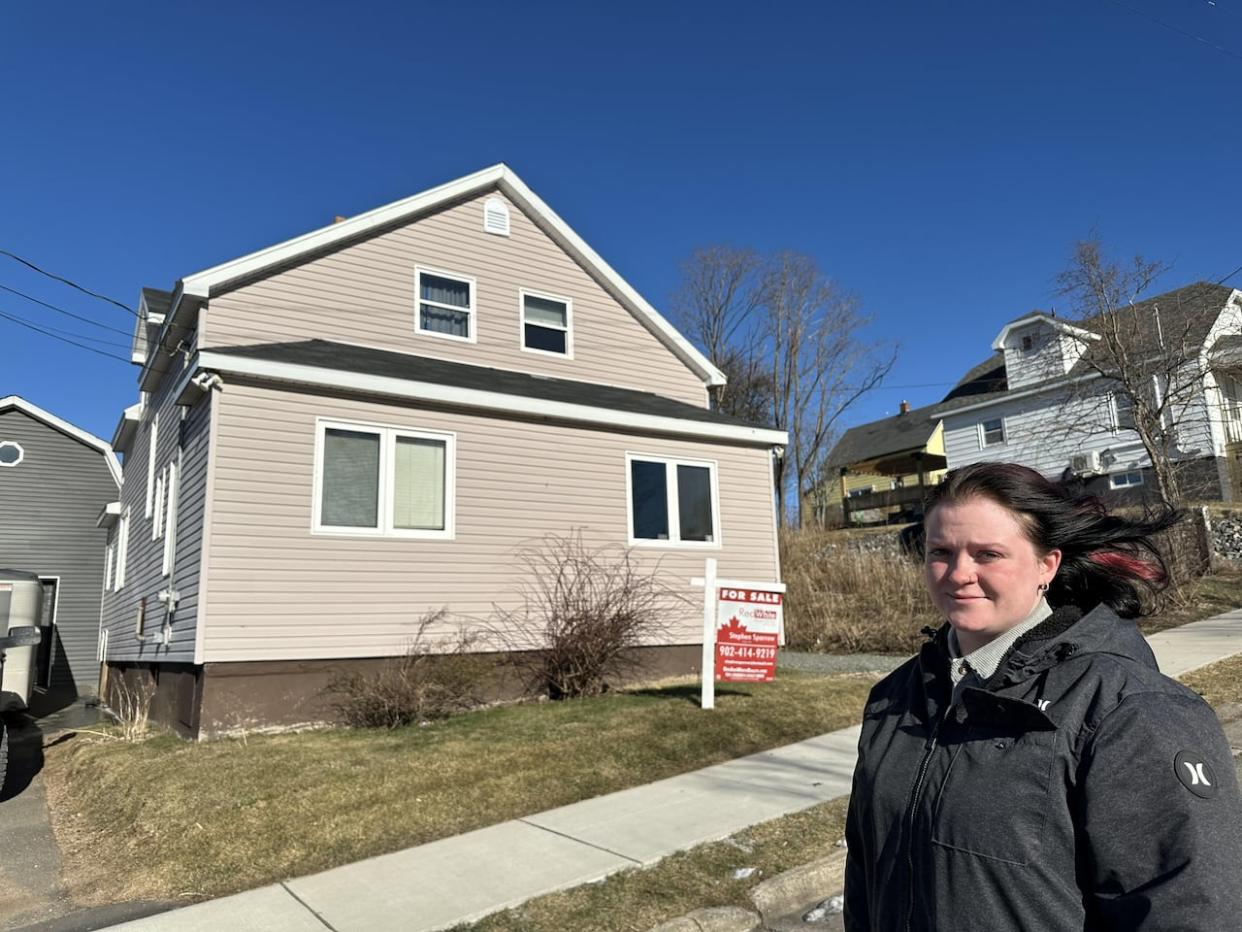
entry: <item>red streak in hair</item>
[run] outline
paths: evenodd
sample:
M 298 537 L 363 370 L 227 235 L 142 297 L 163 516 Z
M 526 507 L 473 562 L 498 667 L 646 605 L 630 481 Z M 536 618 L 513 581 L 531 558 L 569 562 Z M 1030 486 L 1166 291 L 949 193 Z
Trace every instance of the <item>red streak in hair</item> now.
M 1112 570 L 1125 577 L 1150 581 L 1160 581 L 1164 580 L 1164 574 L 1158 566 L 1134 556 L 1116 551 L 1098 551 L 1089 555 L 1088 559 L 1094 563 Z

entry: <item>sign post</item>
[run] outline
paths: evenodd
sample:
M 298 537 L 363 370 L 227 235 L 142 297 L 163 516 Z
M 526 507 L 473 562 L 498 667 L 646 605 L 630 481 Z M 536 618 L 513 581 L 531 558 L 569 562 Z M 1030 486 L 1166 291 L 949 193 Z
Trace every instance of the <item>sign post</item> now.
M 715 681 L 734 682 L 769 682 L 774 678 L 778 646 L 783 640 L 783 600 L 786 587 L 783 583 L 730 580 L 717 578 L 717 560 L 706 558 L 704 577 L 692 579 L 690 584 L 704 587 L 703 641 L 701 665 L 701 708 L 712 709 L 715 704 Z

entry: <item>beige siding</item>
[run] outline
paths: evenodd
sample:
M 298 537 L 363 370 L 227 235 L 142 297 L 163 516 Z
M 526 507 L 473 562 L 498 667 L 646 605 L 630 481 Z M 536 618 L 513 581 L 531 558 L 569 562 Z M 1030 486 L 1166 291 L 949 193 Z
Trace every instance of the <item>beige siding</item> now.
M 703 573 L 705 555 L 717 557 L 721 576 L 765 581 L 778 576 L 767 449 L 643 436 L 318 395 L 230 382 L 219 395 L 210 536 L 211 552 L 204 645 L 205 661 L 378 656 L 403 651 L 419 614 L 445 606 L 459 618 L 487 618 L 496 604 L 513 608 L 521 578 L 514 559 L 524 546 L 544 535 L 580 528 L 589 543 L 625 545 L 627 534 L 626 451 L 716 461 L 723 542 L 716 550 L 635 549 L 644 566 L 657 566 L 690 599 L 701 599 L 688 580 Z M 456 538 L 449 541 L 342 538 L 311 533 L 316 418 L 456 432 Z M 692 602 L 675 619 L 671 642 L 697 643 L 701 614 Z
M 211 299 L 201 341 L 202 348 L 318 338 L 353 343 L 473 364 L 646 390 L 699 406 L 707 404 L 704 383 L 514 205 L 510 204 L 511 236 L 503 237 L 482 232 L 482 210 L 486 195 L 442 210 L 412 223 Z M 475 279 L 477 343 L 469 343 L 415 332 L 415 266 L 425 266 Z M 521 351 L 519 288 L 566 298 L 572 301 L 573 359 Z

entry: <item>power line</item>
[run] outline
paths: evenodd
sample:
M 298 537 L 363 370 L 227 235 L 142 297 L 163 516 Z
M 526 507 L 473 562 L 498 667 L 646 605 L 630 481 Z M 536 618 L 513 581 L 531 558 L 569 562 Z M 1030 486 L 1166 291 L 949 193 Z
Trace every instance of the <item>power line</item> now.
M 1239 266 L 1222 278 L 1216 281 L 1217 285 L 1224 284 L 1229 279 L 1241 272 L 1242 272 L 1242 265 Z
M 125 336 L 132 336 L 128 331 L 105 324 L 88 317 L 82 316 L 24 293 L 13 288 L 0 284 L 0 289 L 34 303 L 76 319 Z
M 53 332 L 16 316 L 0 311 L 0 318 L 6 319 L 47 336 L 75 346 L 105 357 L 116 359 L 123 362 L 130 363 L 130 359 L 115 353 L 93 347 L 66 337 L 60 336 Z
M 114 305 L 119 308 L 134 316 L 139 316 L 138 312 L 132 309 L 125 304 L 112 298 L 90 290 L 69 279 L 47 271 L 32 262 L 4 249 L 0 249 L 0 254 L 8 257 L 47 277 L 65 284 L 90 296 Z
M 1120 0 L 1109 0 L 1115 5 L 1120 7 L 1133 15 L 1146 19 L 1164 28 L 1187 38 L 1205 45 L 1213 49 L 1238 60 L 1242 60 L 1242 54 L 1223 46 L 1203 37 L 1180 28 L 1143 11 L 1139 10 Z

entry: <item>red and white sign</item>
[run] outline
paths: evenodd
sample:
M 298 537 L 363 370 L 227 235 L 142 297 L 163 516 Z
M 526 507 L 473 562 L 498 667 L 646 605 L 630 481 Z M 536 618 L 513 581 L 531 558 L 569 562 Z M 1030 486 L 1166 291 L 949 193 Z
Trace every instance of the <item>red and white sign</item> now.
M 734 588 L 725 586 L 718 589 L 715 664 L 715 680 L 731 682 L 769 682 L 774 678 L 782 614 L 783 593 L 750 588 Z

